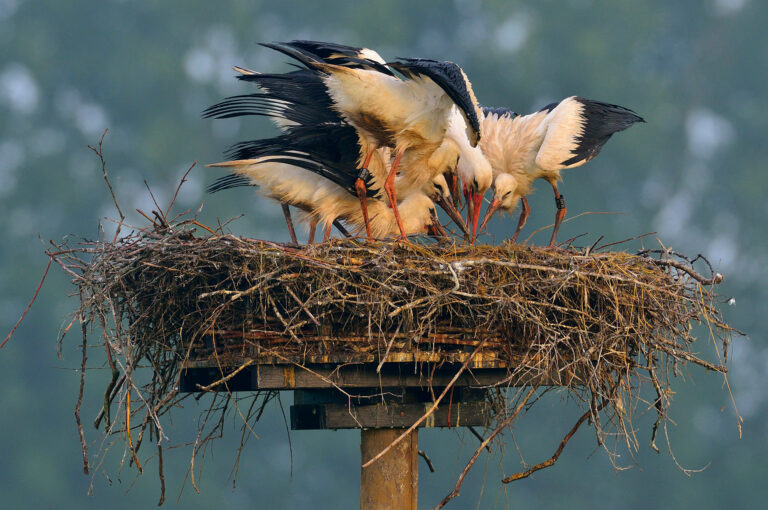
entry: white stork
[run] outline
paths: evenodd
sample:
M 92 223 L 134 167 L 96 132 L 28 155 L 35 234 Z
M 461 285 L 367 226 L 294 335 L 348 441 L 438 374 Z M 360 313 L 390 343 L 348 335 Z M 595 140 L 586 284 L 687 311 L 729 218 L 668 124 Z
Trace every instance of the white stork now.
M 549 182 L 554 191 L 557 210 L 550 246 L 554 245 L 560 225 L 566 213 L 565 201 L 557 186 L 561 178 L 561 170 L 580 166 L 594 158 L 613 134 L 645 120 L 625 107 L 573 96 L 547 106 L 536 113 L 520 116 L 505 108 L 484 108 L 483 135 L 480 146 L 493 167 L 494 179 L 494 197 L 480 228 L 482 231 L 490 217 L 500 208 L 510 213 L 522 198 L 522 210 L 517 228 L 511 240 L 515 242 L 529 215 L 530 209 L 526 198 L 532 191 L 532 182 L 540 177 Z
M 443 143 L 448 125 L 452 106 L 457 105 L 466 119 L 468 143 L 475 147 L 480 137 L 479 108 L 470 83 L 461 69 L 456 64 L 423 59 L 401 59 L 386 66 L 369 59 L 352 59 L 355 66 L 329 63 L 305 48 L 287 43 L 264 44 L 295 58 L 306 66 L 319 72 L 336 109 L 344 119 L 358 130 L 364 155 L 361 167 L 366 169 L 372 153 L 379 147 L 391 147 L 395 149 L 394 158 L 384 186 L 398 224 L 402 226 L 397 204 L 395 177 L 402 164 L 404 181 L 415 189 L 421 189 L 436 176 L 452 166 L 461 153 L 456 143 Z M 397 78 L 389 68 L 397 70 L 406 79 Z M 401 237 L 406 235 L 402 228 Z

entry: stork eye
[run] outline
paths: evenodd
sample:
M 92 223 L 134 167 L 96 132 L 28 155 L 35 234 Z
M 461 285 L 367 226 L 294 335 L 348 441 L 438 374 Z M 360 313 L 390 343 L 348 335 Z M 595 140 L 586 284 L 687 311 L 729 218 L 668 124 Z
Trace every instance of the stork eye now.
M 502 199 L 504 199 L 511 194 L 511 191 L 509 191 L 505 193 L 502 197 Z
M 473 178 L 473 185 L 475 190 L 478 190 L 479 188 L 479 186 L 477 182 L 476 178 Z

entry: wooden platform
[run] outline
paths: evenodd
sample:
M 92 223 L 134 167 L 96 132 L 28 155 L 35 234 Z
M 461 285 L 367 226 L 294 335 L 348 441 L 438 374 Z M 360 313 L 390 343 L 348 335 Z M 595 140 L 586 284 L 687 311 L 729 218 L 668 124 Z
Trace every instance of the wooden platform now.
M 294 404 L 291 408 L 291 427 L 296 430 L 362 428 L 402 428 L 410 426 L 430 408 L 435 397 L 449 384 L 471 353 L 455 353 L 453 362 L 443 360 L 439 363 L 424 353 L 406 356 L 400 355 L 380 366 L 365 359 L 352 363 L 347 356 L 344 364 L 332 363 L 328 356 L 305 363 L 276 363 L 274 359 L 235 358 L 198 360 L 187 363 L 181 375 L 180 392 L 196 392 L 229 376 L 227 380 L 214 386 L 211 390 L 239 392 L 270 390 L 294 390 Z M 502 363 L 476 355 L 456 381 L 450 394 L 420 427 L 452 427 L 469 426 L 484 427 L 490 424 L 493 414 L 487 394 L 489 388 L 513 383 L 507 379 L 508 372 Z

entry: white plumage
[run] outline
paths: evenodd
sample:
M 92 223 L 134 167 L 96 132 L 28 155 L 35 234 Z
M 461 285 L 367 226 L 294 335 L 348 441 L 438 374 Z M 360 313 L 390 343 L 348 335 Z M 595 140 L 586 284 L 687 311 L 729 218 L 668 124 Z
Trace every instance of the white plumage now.
M 494 180 L 494 197 L 482 225 L 481 230 L 493 214 L 499 208 L 510 213 L 522 199 L 523 207 L 518 227 L 512 238 L 513 243 L 527 220 L 530 210 L 526 198 L 532 191 L 532 181 L 542 178 L 551 184 L 556 198 L 557 212 L 550 245 L 554 244 L 559 227 L 566 212 L 564 200 L 557 187 L 563 169 L 581 166 L 596 156 L 612 134 L 644 120 L 629 109 L 619 106 L 572 96 L 532 114 L 519 116 L 508 110 L 500 109 L 486 109 L 483 121 L 483 136 L 480 147 L 493 168 Z
M 229 168 L 232 173 L 247 178 L 251 184 L 259 187 L 262 193 L 282 203 L 290 204 L 304 211 L 310 222 L 319 222 L 327 233 L 335 220 L 344 220 L 361 229 L 366 226 L 358 200 L 345 189 L 322 176 L 308 170 L 286 163 L 276 162 L 263 159 L 221 162 L 210 166 Z M 403 225 L 408 235 L 426 233 L 430 226 L 435 226 L 436 218 L 434 201 L 426 194 L 418 191 L 405 197 L 399 206 L 403 209 Z M 399 233 L 393 211 L 384 200 L 368 197 L 367 202 L 370 219 L 370 227 L 374 236 L 381 238 Z M 449 195 L 448 188 L 443 176 L 437 176 L 431 186 L 435 199 Z

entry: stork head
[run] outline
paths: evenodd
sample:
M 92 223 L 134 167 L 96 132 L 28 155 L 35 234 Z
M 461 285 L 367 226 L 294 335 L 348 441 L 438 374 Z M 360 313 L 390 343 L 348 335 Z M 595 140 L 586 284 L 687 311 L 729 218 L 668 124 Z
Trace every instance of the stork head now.
M 518 191 L 518 182 L 516 178 L 510 174 L 502 173 L 497 176 L 493 184 L 494 192 L 494 197 L 488 209 L 485 217 L 480 227 L 481 232 L 484 228 L 489 220 L 499 208 L 506 212 L 510 212 L 514 210 L 521 197 Z
M 458 161 L 456 170 L 461 181 L 467 185 L 468 189 L 473 191 L 482 195 L 491 187 L 493 178 L 492 168 L 490 162 L 478 147 L 473 149 L 463 150 Z
M 451 197 L 451 191 L 444 176 L 438 174 L 430 183 L 431 189 L 428 195 L 431 200 L 442 207 L 449 216 L 459 227 L 466 236 L 468 232 L 467 226 L 453 204 Z

